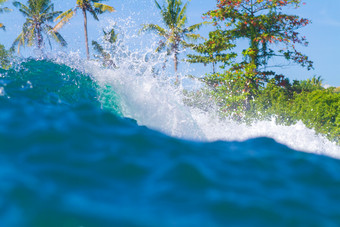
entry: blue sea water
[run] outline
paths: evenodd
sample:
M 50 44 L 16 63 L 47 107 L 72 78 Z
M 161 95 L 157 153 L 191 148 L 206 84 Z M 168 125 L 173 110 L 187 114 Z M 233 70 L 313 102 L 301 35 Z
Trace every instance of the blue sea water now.
M 102 85 L 91 75 L 65 65 L 45 60 L 30 59 L 12 69 L 0 71 L 0 226 L 96 227 L 127 226 L 313 226 L 340 226 L 340 161 L 331 157 L 296 151 L 270 138 L 260 137 L 246 140 L 242 142 L 224 141 L 209 142 L 200 140 L 192 141 L 170 136 L 142 125 L 135 119 L 123 111 L 127 101 L 109 85 Z

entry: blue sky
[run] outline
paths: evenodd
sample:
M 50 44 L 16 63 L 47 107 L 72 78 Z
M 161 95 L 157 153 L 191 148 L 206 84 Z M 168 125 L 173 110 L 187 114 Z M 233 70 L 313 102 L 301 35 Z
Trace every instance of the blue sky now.
M 310 78 L 314 75 L 323 77 L 325 84 L 329 84 L 333 86 L 340 86 L 340 65 L 338 52 L 340 52 L 340 13 L 339 15 L 340 4 L 340 0 L 305 0 L 306 4 L 298 9 L 288 9 L 292 13 L 310 19 L 313 23 L 300 30 L 307 38 L 310 43 L 308 47 L 300 47 L 299 49 L 313 60 L 315 70 L 307 71 L 307 70 L 297 66 L 286 67 L 280 70 L 291 79 L 305 79 Z M 105 3 L 115 7 L 117 12 L 110 14 L 104 14 L 100 16 L 101 22 L 98 22 L 89 17 L 89 40 L 97 40 L 101 35 L 101 28 L 104 27 L 108 20 L 119 22 L 123 20 L 127 21 L 126 17 L 135 26 L 131 26 L 136 32 L 142 23 L 160 23 L 160 17 L 156 8 L 153 0 L 108 0 Z M 7 6 L 15 10 L 10 13 L 0 14 L 0 21 L 6 25 L 6 32 L 0 30 L 0 42 L 8 48 L 20 32 L 24 19 L 23 17 L 12 4 L 11 0 L 3 6 Z M 85 56 L 83 30 L 83 23 L 80 11 L 60 32 L 69 44 L 68 48 L 63 51 L 79 51 L 81 55 Z M 214 8 L 216 4 L 216 0 L 191 0 L 188 9 L 188 25 L 194 24 L 202 21 L 201 17 L 202 13 Z M 75 5 L 76 0 L 54 0 L 55 10 L 65 11 Z M 207 34 L 208 28 L 203 28 L 200 33 Z M 191 66 L 194 68 L 201 70 L 202 66 Z M 203 71 L 209 72 L 210 68 L 205 68 Z M 23 4 L 27 1 L 21 1 Z

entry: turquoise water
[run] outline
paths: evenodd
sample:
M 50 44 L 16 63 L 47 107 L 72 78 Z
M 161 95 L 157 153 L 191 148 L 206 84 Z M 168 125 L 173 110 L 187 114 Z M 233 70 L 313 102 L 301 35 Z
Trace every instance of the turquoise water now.
M 126 118 L 120 97 L 111 86 L 98 83 L 90 74 L 83 73 L 64 65 L 46 61 L 27 60 L 10 71 L 0 70 L 0 95 L 0 226 L 64 226 L 82 226 L 87 227 L 108 226 L 340 226 L 340 161 L 329 157 L 296 151 L 269 138 L 261 137 L 240 142 L 197 142 L 172 137 L 138 124 L 138 119 Z

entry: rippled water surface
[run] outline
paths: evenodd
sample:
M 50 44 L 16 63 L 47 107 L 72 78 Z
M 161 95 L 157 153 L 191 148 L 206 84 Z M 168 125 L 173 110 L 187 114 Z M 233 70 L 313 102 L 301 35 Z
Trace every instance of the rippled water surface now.
M 155 92 L 156 82 L 138 77 L 133 80 L 119 72 L 100 70 L 79 70 L 57 62 L 29 60 L 20 64 L 14 69 L 0 71 L 0 194 L 0 226 L 167 226 L 340 226 L 340 160 L 315 153 L 339 157 L 339 147 L 323 139 L 301 125 L 293 126 L 282 129 L 267 122 L 250 127 L 237 125 L 232 122 L 217 123 L 205 115 L 186 108 L 176 97 L 166 98 L 168 92 Z M 301 146 L 306 152 L 291 150 L 295 146 Z

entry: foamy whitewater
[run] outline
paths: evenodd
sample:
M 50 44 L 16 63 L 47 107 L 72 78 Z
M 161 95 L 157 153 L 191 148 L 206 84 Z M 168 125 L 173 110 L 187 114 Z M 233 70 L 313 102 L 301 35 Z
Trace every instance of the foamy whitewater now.
M 215 141 L 219 140 L 230 141 L 243 141 L 251 138 L 262 137 L 268 137 L 297 150 L 340 158 L 340 147 L 326 138 L 322 135 L 317 135 L 313 129 L 308 129 L 301 121 L 292 126 L 277 125 L 274 120 L 270 121 L 258 121 L 250 126 L 229 120 L 220 120 L 214 108 L 210 108 L 209 113 L 201 110 L 186 106 L 183 102 L 184 97 L 182 92 L 183 88 L 196 89 L 203 85 L 198 82 L 184 76 L 193 73 L 190 64 L 182 62 L 181 86 L 174 86 L 174 73 L 172 69 L 171 58 L 161 53 L 154 53 L 158 43 L 158 37 L 150 34 L 143 34 L 149 39 L 142 39 L 134 33 L 137 25 L 130 19 L 115 22 L 109 21 L 103 24 L 109 24 L 103 28 L 107 30 L 114 28 L 119 32 L 118 40 L 114 46 L 104 40 L 98 40 L 112 56 L 112 60 L 118 67 L 114 69 L 105 69 L 96 61 L 84 63 L 77 54 L 70 54 L 66 56 L 62 54 L 54 58 L 56 62 L 64 64 L 89 74 L 103 86 L 110 85 L 119 96 L 124 117 L 135 119 L 140 124 L 175 137 L 199 141 Z M 166 62 L 166 67 L 164 70 L 164 62 Z M 122 25 L 117 28 L 117 24 Z M 129 46 L 132 42 L 133 46 Z
M 292 126 L 284 126 L 278 125 L 274 121 L 260 121 L 250 126 L 228 120 L 220 121 L 215 112 L 211 113 L 203 112 L 197 109 L 193 109 L 183 104 L 183 97 L 181 91 L 169 83 L 165 84 L 154 78 L 147 72 L 143 75 L 136 77 L 136 72 L 123 70 L 102 70 L 98 68 L 90 73 L 103 84 L 107 83 L 113 86 L 114 90 L 120 95 L 123 105 L 123 115 L 137 120 L 138 124 L 143 125 L 160 131 L 169 135 L 181 138 L 205 141 L 225 140 L 226 141 L 243 141 L 251 138 L 260 137 L 269 137 L 294 149 L 313 153 L 329 155 L 330 156 L 340 158 L 340 147 L 331 142 L 321 135 L 316 135 L 315 131 L 307 128 L 302 122 Z M 96 67 L 91 67 L 90 71 Z

